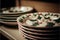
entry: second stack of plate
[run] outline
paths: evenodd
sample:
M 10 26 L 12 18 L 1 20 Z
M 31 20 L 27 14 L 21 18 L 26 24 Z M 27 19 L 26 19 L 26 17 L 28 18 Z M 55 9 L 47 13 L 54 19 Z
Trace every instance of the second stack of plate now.
M 16 20 L 16 18 L 20 15 L 18 14 L 8 14 L 10 13 L 6 14 L 1 13 L 1 23 L 7 24 L 8 26 L 8 24 L 11 25 L 17 25 Z
M 20 16 L 20 15 L 28 13 L 33 12 L 33 8 L 31 7 L 25 6 L 21 6 L 20 10 L 21 8 L 21 11 L 16 12 L 17 9 L 18 11 L 17 7 L 13 7 L 6 9 L 8 8 L 3 8 L 1 13 L 0 14 L 0 22 L 5 24 L 8 25 L 17 25 L 16 19 L 18 19 L 16 18 Z M 14 9 L 16 11 L 13 12 L 11 12 L 13 11 L 9 12 L 10 8 L 12 11 Z

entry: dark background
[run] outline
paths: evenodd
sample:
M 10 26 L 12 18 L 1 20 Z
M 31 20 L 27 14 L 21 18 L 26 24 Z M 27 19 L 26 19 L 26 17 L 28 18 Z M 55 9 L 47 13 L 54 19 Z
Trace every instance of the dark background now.
M 1 8 L 8 7 L 15 6 L 15 0 L 0 0 L 1 2 L 0 1 L 1 5 Z
M 15 6 L 15 0 L 0 0 L 0 5 L 1 7 L 0 8 L 9 7 Z M 47 2 L 58 3 L 58 5 L 60 1 L 58 0 L 31 0 L 32 1 L 42 1 Z M 27 0 L 28 2 L 29 0 Z M 23 0 L 21 0 L 21 1 L 22 1 Z M 25 0 L 25 1 L 26 1 L 26 0 Z

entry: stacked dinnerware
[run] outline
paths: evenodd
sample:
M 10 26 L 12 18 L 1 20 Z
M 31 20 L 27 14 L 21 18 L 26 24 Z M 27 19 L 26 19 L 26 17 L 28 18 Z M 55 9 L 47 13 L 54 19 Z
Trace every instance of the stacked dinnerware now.
M 43 12 L 39 12 L 37 13 L 33 13 L 22 15 L 21 16 L 17 18 L 17 21 L 19 29 L 20 30 L 23 32 L 23 36 L 28 40 L 59 40 L 59 34 L 60 30 L 59 32 L 60 26 L 59 27 L 60 23 L 60 14 L 58 13 L 53 13 Z M 20 31 L 19 30 L 19 32 L 20 32 Z
M 17 25 L 16 18 L 21 15 L 24 14 L 28 13 L 33 12 L 33 8 L 28 6 L 21 6 L 20 8 L 18 7 L 4 8 L 1 9 L 0 18 L 0 22 L 8 25 Z

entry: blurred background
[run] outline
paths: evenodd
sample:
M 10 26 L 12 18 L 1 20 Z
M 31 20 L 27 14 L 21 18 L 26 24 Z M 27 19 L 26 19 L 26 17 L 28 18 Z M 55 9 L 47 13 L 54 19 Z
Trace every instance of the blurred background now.
M 58 0 L 20 0 L 21 5 L 26 6 L 30 6 L 34 7 L 37 11 L 41 11 L 44 12 L 42 11 L 46 12 L 44 11 L 51 12 L 60 12 L 59 9 L 60 11 L 59 3 L 60 5 L 60 1 Z M 16 6 L 15 5 L 15 0 L 0 0 L 1 2 L 1 8 L 8 7 Z

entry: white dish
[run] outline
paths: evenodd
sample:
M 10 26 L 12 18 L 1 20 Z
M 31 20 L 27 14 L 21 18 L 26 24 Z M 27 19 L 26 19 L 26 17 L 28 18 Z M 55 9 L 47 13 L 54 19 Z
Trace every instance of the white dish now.
M 1 21 L 1 23 L 8 25 L 17 25 L 17 22 L 5 22 Z
M 24 25 L 24 26 L 29 26 L 29 27 L 54 27 L 55 24 L 57 23 L 58 24 L 55 20 L 58 20 L 58 22 L 60 17 L 59 16 L 60 16 L 59 12 L 58 14 L 54 14 L 53 12 L 52 14 L 48 12 L 47 13 L 45 12 L 45 15 L 44 12 L 38 12 L 38 13 L 30 13 L 30 14 L 26 14 L 19 17 L 18 17 L 17 22 L 20 22 L 21 23 L 21 25 Z M 51 18 L 53 16 L 55 18 L 55 15 L 58 18 L 53 20 L 53 18 Z M 48 16 L 47 18 L 46 16 Z M 50 14 L 51 14 L 51 15 Z M 53 15 L 52 14 L 53 14 Z M 38 15 L 38 16 L 37 15 Z M 37 16 L 37 17 L 36 17 Z M 28 21 L 27 21 L 28 20 Z
M 34 9 L 32 7 L 24 6 L 19 7 L 21 8 L 16 7 L 12 7 L 8 10 L 1 12 L 4 14 L 14 14 L 23 13 L 32 11 Z M 10 9 L 12 12 L 9 12 Z M 17 11 L 17 12 L 16 13 L 16 11 Z

